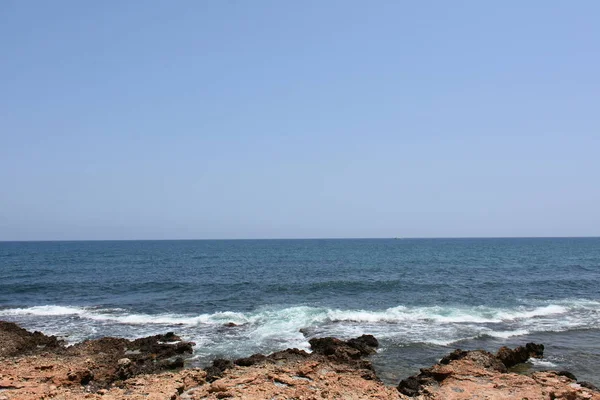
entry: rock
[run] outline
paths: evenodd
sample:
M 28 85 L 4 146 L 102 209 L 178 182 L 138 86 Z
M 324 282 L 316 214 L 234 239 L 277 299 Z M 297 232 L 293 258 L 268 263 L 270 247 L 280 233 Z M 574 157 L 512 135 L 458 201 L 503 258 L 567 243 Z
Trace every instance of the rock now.
M 543 357 L 544 346 L 540 344 L 531 343 L 527 343 L 526 346 L 520 346 L 512 350 L 506 347 L 502 347 L 497 351 L 496 357 L 508 368 L 509 368 L 520 363 L 526 362 L 530 357 L 540 358 Z
M 230 368 L 234 365 L 232 361 L 224 359 L 215 359 L 210 367 L 205 368 L 206 376 L 206 381 L 211 382 L 215 381 L 223 375 L 223 372 Z
M 184 367 L 184 361 L 181 355 L 192 353 L 194 343 L 181 341 L 181 338 L 171 332 L 163 335 L 156 335 L 131 341 L 126 339 L 109 337 L 95 340 L 89 340 L 75 345 L 65 350 L 65 354 L 74 357 L 84 357 L 89 366 L 95 383 L 101 387 L 106 387 L 116 381 L 122 381 L 141 374 L 156 373 L 163 371 L 176 369 Z
M 246 367 L 254 365 L 264 361 L 267 357 L 265 355 L 259 354 L 255 354 L 251 356 L 246 358 L 235 359 L 234 363 L 235 365 L 242 366 Z
M 183 349 L 177 336 L 171 333 L 135 341 L 113 338 L 105 338 L 51 351 L 27 353 L 15 358 L 0 357 L 0 399 L 38 400 L 51 398 L 68 400 L 89 399 L 121 400 L 184 399 L 191 400 L 229 398 L 260 399 L 386 399 L 453 400 L 474 398 L 547 400 L 551 399 L 600 400 L 600 394 L 593 385 L 575 381 L 575 377 L 568 372 L 541 371 L 525 375 L 509 372 L 503 361 L 495 355 L 484 351 L 454 351 L 432 367 L 421 369 L 419 374 L 402 380 L 396 388 L 387 386 L 378 380 L 368 360 L 362 358 L 373 352 L 377 345 L 376 339 L 368 335 L 347 341 L 331 338 L 311 339 L 312 353 L 290 348 L 267 356 L 257 355 L 232 361 L 216 359 L 206 371 L 198 369 L 168 370 L 183 366 L 183 359 L 178 353 Z M 499 352 L 509 364 L 516 359 L 523 358 L 525 353 L 518 349 Z M 528 354 L 539 353 L 539 347 L 523 346 Z M 0 332 L 0 341 L 14 336 L 4 335 Z
M 363 335 L 357 338 L 348 340 L 347 343 L 350 346 L 360 351 L 363 356 L 374 354 L 379 344 L 377 340 L 374 336 L 370 335 Z
M 122 358 L 118 360 L 118 365 L 123 366 L 125 366 L 131 364 L 131 360 L 128 358 Z
M 592 384 L 586 381 L 582 381 L 577 383 L 582 387 L 598 392 L 600 392 L 600 388 L 599 388 Z
M 360 337 L 348 341 L 344 341 L 333 337 L 317 338 L 310 339 L 309 343 L 314 353 L 332 357 L 341 361 L 347 362 L 351 360 L 357 360 L 365 356 L 375 353 L 379 342 L 371 335 L 364 335 Z
M 452 361 L 456 360 L 460 360 L 468 355 L 468 352 L 460 349 L 456 349 L 451 353 L 443 357 L 439 362 L 439 364 L 444 364 L 444 365 L 448 364 Z
M 574 383 L 574 375 L 565 371 L 558 372 L 552 371 L 536 372 L 528 376 L 509 372 L 507 368 L 532 356 L 541 356 L 543 352 L 543 345 L 530 344 L 513 349 L 501 348 L 496 355 L 480 350 L 470 351 L 456 350 L 441 359 L 439 363 L 430 368 L 421 369 L 420 373 L 400 381 L 397 390 L 403 395 L 427 400 L 486 398 L 527 399 L 532 400 L 563 399 L 578 400 L 589 399 L 600 400 L 600 393 L 594 392 L 592 388 L 586 388 L 580 383 Z
M 576 376 L 572 373 L 568 371 L 560 371 L 556 373 L 558 374 L 556 375 L 560 376 L 564 376 L 574 381 L 578 381 L 577 380 Z
M 11 322 L 0 321 L 0 357 L 12 357 L 22 355 L 39 354 L 43 352 L 59 352 L 65 349 L 65 342 L 54 336 L 47 336 L 37 331 L 32 333 L 20 327 L 16 324 Z
M 398 384 L 397 389 L 403 394 L 411 397 L 415 397 L 418 395 L 421 388 L 426 382 L 422 381 L 416 376 L 412 376 L 403 380 Z
M 88 368 L 74 371 L 69 371 L 67 374 L 67 379 L 70 381 L 76 382 L 82 385 L 87 385 L 93 378 L 93 373 Z

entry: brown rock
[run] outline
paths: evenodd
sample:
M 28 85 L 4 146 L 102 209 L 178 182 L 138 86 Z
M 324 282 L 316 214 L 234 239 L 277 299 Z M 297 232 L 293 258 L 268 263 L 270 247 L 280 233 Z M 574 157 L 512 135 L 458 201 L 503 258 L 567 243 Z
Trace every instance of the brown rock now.
M 53 336 L 47 336 L 38 331 L 31 333 L 12 322 L 0 321 L 0 357 L 11 357 L 28 354 L 39 354 L 43 352 L 53 352 L 63 350 L 65 342 Z

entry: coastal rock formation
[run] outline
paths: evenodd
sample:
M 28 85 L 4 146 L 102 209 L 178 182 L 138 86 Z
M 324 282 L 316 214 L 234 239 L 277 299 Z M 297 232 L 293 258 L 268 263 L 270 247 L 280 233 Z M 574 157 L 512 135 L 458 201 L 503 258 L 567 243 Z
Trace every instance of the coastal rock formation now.
M 36 331 L 32 333 L 11 322 L 0 321 L 0 357 L 7 357 L 25 354 L 36 354 L 46 350 L 55 351 L 64 348 L 64 342 L 53 336 L 48 336 Z
M 521 375 L 509 371 L 511 367 L 532 357 L 542 357 L 544 346 L 531 344 L 513 349 L 501 348 L 496 355 L 481 350 L 471 351 L 457 350 L 442 358 L 438 364 L 402 381 L 397 387 L 387 386 L 377 378 L 370 362 L 363 358 L 375 352 L 378 344 L 374 336 L 366 335 L 346 341 L 334 338 L 315 338 L 310 340 L 312 353 L 293 348 L 268 355 L 257 354 L 235 360 L 218 359 L 205 369 L 183 369 L 183 355 L 191 351 L 192 345 L 171 333 L 134 340 L 107 338 L 87 341 L 68 348 L 56 338 L 28 332 L 13 324 L 0 323 L 0 400 L 65 399 L 144 400 L 257 399 L 415 399 L 424 400 L 447 399 L 537 399 L 600 400 L 600 393 L 592 385 L 577 381 L 571 373 L 550 371 Z
M 46 336 L 39 332 L 30 333 L 14 324 L 0 321 L 0 398 L 37 399 L 65 390 L 74 396 L 65 398 L 77 398 L 82 392 L 93 392 L 98 393 L 114 387 L 122 386 L 123 382 L 139 375 L 154 374 L 183 367 L 183 355 L 192 353 L 194 343 L 181 341 L 179 337 L 171 333 L 138 339 L 132 341 L 120 338 L 104 338 L 96 340 L 90 340 L 68 347 L 54 336 Z M 168 383 L 160 386 L 169 387 Z
M 562 399 L 569 400 L 600 399 L 600 393 L 593 386 L 583 382 L 578 383 L 573 374 L 553 371 L 535 372 L 525 375 L 508 372 L 510 367 L 526 361 L 531 357 L 542 357 L 544 345 L 529 343 L 525 346 L 520 346 L 513 350 L 505 347 L 501 348 L 496 355 L 481 350 L 469 351 L 456 350 L 441 359 L 439 363 L 430 368 L 422 368 L 419 374 L 402 380 L 398 386 L 399 392 L 406 396 L 423 400 L 428 399 L 514 399 L 543 400 Z

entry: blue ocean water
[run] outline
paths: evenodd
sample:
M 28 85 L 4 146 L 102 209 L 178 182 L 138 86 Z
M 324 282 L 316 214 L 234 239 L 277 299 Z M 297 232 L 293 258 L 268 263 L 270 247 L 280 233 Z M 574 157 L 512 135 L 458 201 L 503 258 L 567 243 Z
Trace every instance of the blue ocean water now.
M 0 319 L 18 322 L 24 327 L 62 336 L 70 342 L 110 335 L 133 338 L 172 330 L 197 344 L 190 365 L 203 365 L 216 357 L 242 357 L 258 352 L 266 353 L 290 347 L 307 349 L 310 337 L 329 335 L 347 338 L 370 332 L 380 339 L 382 347 L 373 360 L 380 376 L 391 384 L 431 364 L 455 347 L 495 349 L 502 345 L 519 345 L 531 340 L 547 344 L 546 358 L 532 367 L 566 369 L 587 380 L 600 385 L 600 258 L 600 238 L 558 238 L 508 239 L 410 239 L 151 241 L 0 242 Z M 231 321 L 238 326 L 225 327 Z

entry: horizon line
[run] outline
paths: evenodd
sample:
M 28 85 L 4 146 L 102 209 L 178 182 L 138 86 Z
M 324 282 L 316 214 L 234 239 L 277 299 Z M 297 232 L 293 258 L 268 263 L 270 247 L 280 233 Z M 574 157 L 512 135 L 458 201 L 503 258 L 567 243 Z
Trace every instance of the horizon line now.
M 287 240 L 423 240 L 442 239 L 446 240 L 451 239 L 573 239 L 600 238 L 600 236 L 451 236 L 445 237 L 442 236 L 438 237 L 317 237 L 295 238 L 190 238 L 168 239 L 36 239 L 14 240 L 0 240 L 0 243 L 33 242 L 118 242 L 151 241 L 246 241 L 264 241 Z

